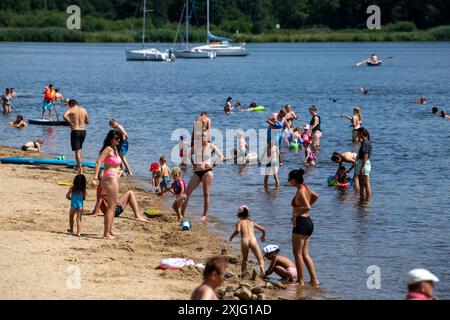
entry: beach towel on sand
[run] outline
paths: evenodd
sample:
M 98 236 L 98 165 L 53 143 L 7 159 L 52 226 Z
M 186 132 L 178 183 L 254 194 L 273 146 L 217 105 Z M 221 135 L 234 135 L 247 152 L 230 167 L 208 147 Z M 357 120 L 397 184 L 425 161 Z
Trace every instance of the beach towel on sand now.
M 190 265 L 194 266 L 195 265 L 194 261 L 190 259 L 180 258 L 169 258 L 161 260 L 160 264 L 160 268 L 164 270 L 169 270 L 180 269 L 184 267 L 185 266 Z

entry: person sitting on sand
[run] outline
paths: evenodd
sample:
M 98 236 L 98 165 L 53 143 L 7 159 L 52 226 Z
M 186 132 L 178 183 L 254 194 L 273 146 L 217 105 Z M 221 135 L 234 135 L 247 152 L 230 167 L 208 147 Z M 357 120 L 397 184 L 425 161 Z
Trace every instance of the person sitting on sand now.
M 116 217 L 120 216 L 125 210 L 129 203 L 134 214 L 135 219 L 139 221 L 143 221 L 147 222 L 149 221 L 141 211 L 138 204 L 134 191 L 128 190 L 124 194 L 120 195 L 114 212 Z M 108 199 L 106 191 L 100 183 L 97 187 L 96 199 L 96 203 L 92 213 L 91 213 L 94 217 L 98 216 L 100 211 L 104 214 L 106 214 L 108 205 Z
M 215 290 L 222 285 L 225 278 L 227 263 L 223 257 L 212 257 L 207 263 L 204 270 L 203 275 L 203 281 L 201 285 L 194 289 L 191 296 L 191 300 L 218 300 Z
M 40 139 L 39 139 L 35 141 L 28 142 L 21 147 L 21 150 L 24 151 L 34 151 L 41 152 L 42 150 L 41 145 L 45 144 L 44 143 L 44 141 Z
M 75 213 L 77 216 L 77 234 L 76 232 L 77 237 L 81 237 L 81 218 L 83 210 L 84 204 L 83 204 L 86 197 L 86 177 L 82 174 L 77 174 L 73 181 L 73 186 L 69 188 L 66 198 L 71 201 L 71 205 L 69 217 L 69 229 L 66 231 L 73 235 L 74 219 Z
M 27 126 L 27 124 L 24 120 L 22 115 L 17 115 L 17 117 L 15 121 L 14 122 L 10 122 L 7 124 L 11 127 L 19 128 L 23 128 Z
M 297 272 L 295 264 L 288 258 L 284 256 L 278 254 L 280 251 L 279 246 L 275 245 L 268 245 L 263 248 L 264 256 L 266 258 L 270 261 L 270 265 L 264 275 L 266 277 L 267 277 L 274 272 L 282 278 L 281 281 L 287 281 L 291 282 L 296 281 L 297 276 Z
M 241 234 L 241 242 L 242 262 L 241 267 L 242 277 L 244 277 L 245 272 L 247 268 L 247 264 L 249 249 L 251 249 L 258 261 L 259 265 L 260 275 L 263 276 L 265 271 L 264 270 L 264 260 L 259 247 L 254 232 L 254 228 L 261 232 L 260 240 L 263 242 L 265 241 L 265 236 L 266 232 L 263 227 L 250 220 L 249 216 L 250 214 L 248 207 L 244 205 L 242 205 L 238 208 L 237 215 L 239 219 L 236 224 L 236 228 L 232 235 L 230 236 L 229 241 L 232 241 L 235 236 Z

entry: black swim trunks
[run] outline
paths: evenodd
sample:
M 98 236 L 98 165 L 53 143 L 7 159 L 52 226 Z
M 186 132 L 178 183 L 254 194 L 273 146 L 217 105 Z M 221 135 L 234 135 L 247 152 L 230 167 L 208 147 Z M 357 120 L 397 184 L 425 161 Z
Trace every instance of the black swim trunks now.
M 82 146 L 85 140 L 86 134 L 86 130 L 72 130 L 71 135 L 71 143 L 72 151 L 76 151 L 82 149 Z
M 297 217 L 296 218 L 296 223 L 294 227 L 292 232 L 296 234 L 307 236 L 311 236 L 314 230 L 314 225 L 312 219 L 309 217 L 305 217 L 299 216 Z

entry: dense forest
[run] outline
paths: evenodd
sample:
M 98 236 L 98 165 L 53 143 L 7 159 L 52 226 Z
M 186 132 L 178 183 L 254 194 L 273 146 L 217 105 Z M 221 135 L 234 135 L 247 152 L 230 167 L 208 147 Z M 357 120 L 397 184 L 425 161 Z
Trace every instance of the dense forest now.
M 295 30 L 354 30 L 367 31 L 366 21 L 369 16 L 366 12 L 367 7 L 374 4 L 380 6 L 382 28 L 383 32 L 414 32 L 439 26 L 450 25 L 450 0 L 210 0 L 210 16 L 213 32 L 219 32 L 234 36 L 236 31 L 249 37 L 266 33 L 278 33 L 283 29 L 285 34 Z M 143 0 L 0 0 L 0 40 L 2 40 L 1 31 L 19 34 L 17 29 L 32 28 L 64 28 L 68 15 L 65 9 L 70 5 L 76 4 L 81 8 L 82 20 L 82 32 L 113 32 L 129 30 L 133 27 L 137 30 L 141 20 Z M 148 28 L 154 31 L 149 33 L 150 40 L 168 40 L 168 33 L 176 28 L 180 19 L 185 0 L 147 0 L 148 18 Z M 206 24 L 206 0 L 189 0 L 191 8 L 191 24 L 198 29 Z M 444 29 L 438 29 L 441 39 L 449 37 L 449 26 Z M 169 36 L 173 38 L 173 31 Z

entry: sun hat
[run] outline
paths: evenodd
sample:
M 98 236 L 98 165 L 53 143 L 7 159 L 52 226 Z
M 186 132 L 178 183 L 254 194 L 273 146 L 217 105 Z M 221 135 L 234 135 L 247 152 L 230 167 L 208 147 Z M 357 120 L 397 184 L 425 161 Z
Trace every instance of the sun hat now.
M 410 285 L 425 281 L 439 282 L 439 279 L 434 275 L 432 273 L 425 269 L 414 269 L 408 272 L 406 283 L 407 281 L 407 285 Z
M 150 172 L 156 172 L 159 168 L 159 166 L 157 162 L 155 162 L 151 164 Z
M 263 248 L 263 250 L 264 255 L 267 255 L 273 252 L 279 252 L 280 250 L 278 245 L 275 245 L 271 244 L 266 246 Z

